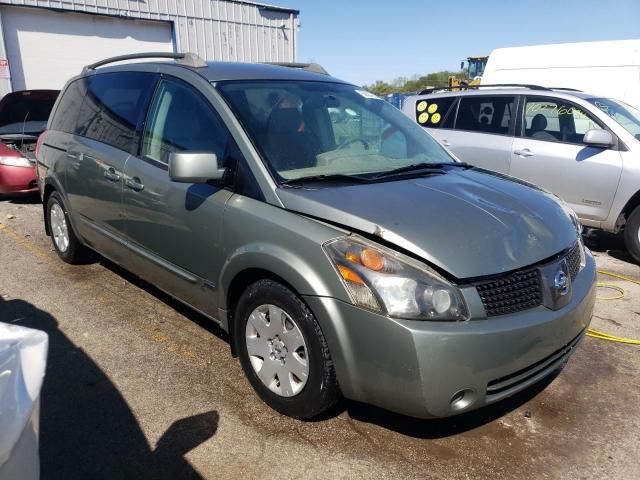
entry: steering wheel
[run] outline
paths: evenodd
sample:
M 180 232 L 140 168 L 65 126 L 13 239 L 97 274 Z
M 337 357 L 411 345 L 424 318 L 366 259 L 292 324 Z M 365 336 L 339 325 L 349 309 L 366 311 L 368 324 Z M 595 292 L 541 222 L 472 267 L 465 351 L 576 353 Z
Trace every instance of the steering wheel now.
M 363 139 L 359 137 L 354 137 L 356 138 L 351 138 L 344 140 L 341 144 L 337 146 L 337 150 L 343 149 L 350 145 L 354 143 L 359 142 L 363 145 L 365 150 L 369 150 L 369 146 L 368 142 Z

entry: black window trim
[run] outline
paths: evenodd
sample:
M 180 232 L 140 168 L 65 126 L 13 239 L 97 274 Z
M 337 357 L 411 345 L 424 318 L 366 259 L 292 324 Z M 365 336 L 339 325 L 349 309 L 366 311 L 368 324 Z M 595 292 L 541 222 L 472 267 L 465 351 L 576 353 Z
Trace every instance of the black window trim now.
M 529 98 L 547 99 L 554 102 L 563 103 L 579 109 L 592 121 L 598 125 L 603 129 L 611 133 L 615 143 L 605 150 L 624 151 L 625 147 L 621 142 L 618 137 L 610 128 L 595 117 L 592 114 L 588 109 L 570 100 L 558 97 L 530 94 L 532 95 L 522 95 L 522 100 L 518 110 L 519 122 L 515 137 L 527 140 L 555 143 L 578 146 L 585 148 L 590 146 L 580 142 L 580 143 L 558 140 L 554 141 L 531 138 L 524 135 L 525 126 L 524 115 L 525 106 Z
M 168 172 L 168 164 L 156 160 L 142 155 L 142 151 L 144 140 L 145 129 L 151 113 L 151 109 L 158 94 L 159 89 L 165 74 L 159 74 L 156 79 L 156 82 L 153 89 L 153 93 L 151 95 L 142 121 L 139 127 L 140 129 L 138 136 L 138 142 L 134 156 L 139 159 L 153 166 Z
M 519 95 L 510 93 L 499 93 L 493 94 L 473 95 L 459 95 L 456 107 L 455 117 L 453 126 L 450 130 L 487 135 L 506 137 L 514 137 L 516 128 L 516 120 L 519 110 Z M 509 96 L 514 98 L 514 109 L 517 115 L 512 115 L 510 119 L 507 133 L 483 132 L 483 131 L 460 129 L 456 128 L 458 119 L 459 108 L 462 98 L 466 97 L 473 98 L 509 97 Z

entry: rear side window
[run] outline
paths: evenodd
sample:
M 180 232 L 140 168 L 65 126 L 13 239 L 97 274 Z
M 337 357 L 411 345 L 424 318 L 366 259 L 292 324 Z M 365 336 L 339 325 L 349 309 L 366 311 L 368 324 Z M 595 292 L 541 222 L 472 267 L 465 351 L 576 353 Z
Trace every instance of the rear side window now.
M 160 83 L 151 106 L 145 130 L 142 151 L 142 156 L 167 165 L 170 152 L 190 151 L 207 152 L 215 153 L 218 157 L 219 161 L 222 165 L 225 158 L 225 150 L 228 143 L 229 133 L 222 121 L 209 102 L 191 87 L 178 81 L 164 80 Z
M 445 97 L 443 98 L 432 98 L 420 99 L 416 101 L 415 110 L 416 120 L 419 125 L 430 128 L 452 128 L 453 124 L 453 113 L 449 112 L 457 97 Z
M 144 116 L 150 98 L 152 94 L 155 81 L 155 74 L 143 72 L 119 72 L 95 75 L 82 79 L 86 87 L 86 96 L 78 117 L 77 126 L 75 133 L 112 146 L 130 153 L 136 153 L 139 137 L 137 128 Z
M 524 122 L 522 136 L 538 140 L 579 144 L 583 143 L 584 134 L 590 129 L 602 129 L 602 126 L 583 110 L 575 105 L 560 99 L 541 97 L 527 97 L 524 107 Z
M 455 124 L 455 130 L 462 130 L 505 135 L 508 134 L 511 123 L 515 116 L 515 96 L 462 96 L 461 97 Z
M 76 129 L 76 121 L 85 96 L 85 88 L 82 80 L 76 80 L 71 83 L 63 93 L 59 103 L 55 111 L 51 124 L 51 129 L 73 134 Z

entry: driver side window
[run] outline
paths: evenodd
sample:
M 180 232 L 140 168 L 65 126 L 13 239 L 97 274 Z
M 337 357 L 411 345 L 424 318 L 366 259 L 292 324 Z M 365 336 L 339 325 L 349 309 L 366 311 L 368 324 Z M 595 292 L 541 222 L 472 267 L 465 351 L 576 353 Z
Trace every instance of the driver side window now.
M 545 97 L 527 97 L 524 108 L 522 136 L 537 140 L 576 144 L 583 144 L 583 137 L 588 130 L 595 129 L 602 129 L 602 126 L 583 110 L 577 106 L 564 100 Z
M 191 87 L 178 81 L 168 80 L 161 80 L 155 95 L 145 127 L 142 149 L 142 156 L 164 164 L 168 164 L 169 153 L 184 151 L 212 152 L 218 156 L 219 162 L 223 159 L 229 136 L 228 131 L 211 105 L 197 92 Z

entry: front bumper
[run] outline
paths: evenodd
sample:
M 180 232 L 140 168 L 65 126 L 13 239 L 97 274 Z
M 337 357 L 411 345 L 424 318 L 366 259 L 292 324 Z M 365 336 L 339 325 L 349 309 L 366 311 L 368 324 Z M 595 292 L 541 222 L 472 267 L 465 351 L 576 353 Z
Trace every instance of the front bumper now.
M 38 187 L 36 179 L 35 167 L 23 167 L 4 165 L 0 165 L 0 194 L 24 194 L 38 192 Z
M 577 346 L 590 322 L 595 302 L 596 269 L 593 257 L 587 252 L 587 263 L 573 283 L 571 301 L 564 308 L 554 311 L 542 306 L 519 313 L 463 322 L 436 322 L 393 319 L 367 311 L 335 299 L 324 297 L 304 297 L 318 319 L 329 344 L 341 390 L 346 397 L 419 418 L 443 417 L 472 410 L 502 399 L 530 386 L 562 366 Z

